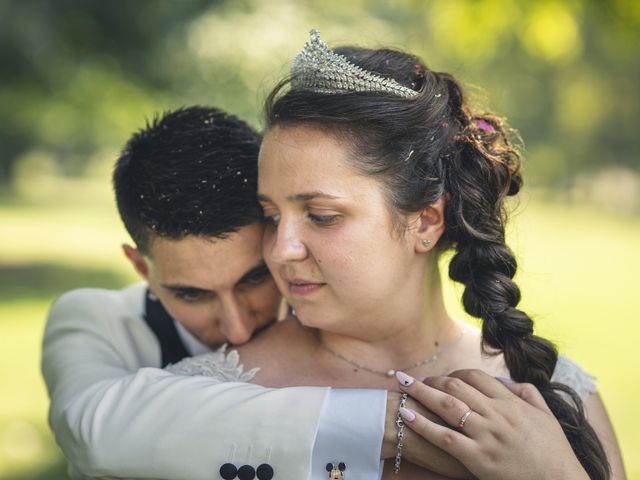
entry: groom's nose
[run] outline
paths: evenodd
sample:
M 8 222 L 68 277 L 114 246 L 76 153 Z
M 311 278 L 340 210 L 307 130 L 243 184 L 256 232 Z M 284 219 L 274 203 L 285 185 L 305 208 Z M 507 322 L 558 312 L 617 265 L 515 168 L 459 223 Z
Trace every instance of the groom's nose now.
M 226 338 L 228 342 L 234 345 L 239 345 L 245 343 L 250 340 L 256 328 L 256 322 L 247 304 L 240 298 L 236 295 L 230 295 L 228 298 L 222 299 L 219 315 L 219 322 L 222 333 Z

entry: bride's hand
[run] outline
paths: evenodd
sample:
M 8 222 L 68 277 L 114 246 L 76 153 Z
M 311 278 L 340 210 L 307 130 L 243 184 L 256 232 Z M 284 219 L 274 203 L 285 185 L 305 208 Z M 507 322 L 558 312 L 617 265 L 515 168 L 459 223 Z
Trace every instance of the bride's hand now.
M 446 376 L 428 377 L 423 384 L 408 377 L 408 382 L 399 374 L 401 389 L 444 420 L 448 426 L 436 423 L 411 409 L 402 411 L 405 425 L 425 439 L 456 458 L 480 479 L 575 479 L 583 480 L 589 478 L 576 457 L 558 422 L 535 387 L 529 384 L 514 384 L 508 386 L 479 370 L 461 370 Z

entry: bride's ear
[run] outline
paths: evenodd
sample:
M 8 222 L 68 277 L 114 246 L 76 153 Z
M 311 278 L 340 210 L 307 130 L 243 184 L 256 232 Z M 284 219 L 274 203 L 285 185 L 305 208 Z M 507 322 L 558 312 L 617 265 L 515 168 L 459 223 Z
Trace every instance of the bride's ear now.
M 417 223 L 415 233 L 415 241 L 414 248 L 417 253 L 424 253 L 433 249 L 444 232 L 445 224 L 444 212 L 447 200 L 447 196 L 443 195 L 432 204 L 424 208 L 420 213 L 417 219 Z

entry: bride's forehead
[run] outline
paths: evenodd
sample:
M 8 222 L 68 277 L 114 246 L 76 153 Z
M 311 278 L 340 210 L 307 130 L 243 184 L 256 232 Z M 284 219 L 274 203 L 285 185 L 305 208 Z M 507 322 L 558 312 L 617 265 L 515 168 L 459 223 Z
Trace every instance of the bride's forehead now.
M 363 174 L 356 169 L 344 139 L 315 127 L 300 126 L 298 127 L 275 127 L 265 137 L 260 155 L 259 166 L 258 193 L 274 199 L 279 196 L 286 197 L 317 191 L 345 199 L 360 199 L 380 196 L 383 190 L 378 180 Z
M 298 159 L 302 157 L 311 161 L 333 159 L 346 160 L 348 156 L 348 146 L 344 140 L 335 135 L 317 127 L 307 126 L 292 126 L 282 127 L 278 126 L 269 131 L 264 139 L 260 154 L 260 161 L 278 159 L 283 160 Z
M 321 130 L 309 127 L 277 127 L 266 135 L 261 149 L 259 161 L 259 175 L 260 181 L 277 182 L 286 179 L 290 180 L 297 179 L 337 182 L 341 179 L 359 176 L 352 164 L 348 150 L 341 140 Z

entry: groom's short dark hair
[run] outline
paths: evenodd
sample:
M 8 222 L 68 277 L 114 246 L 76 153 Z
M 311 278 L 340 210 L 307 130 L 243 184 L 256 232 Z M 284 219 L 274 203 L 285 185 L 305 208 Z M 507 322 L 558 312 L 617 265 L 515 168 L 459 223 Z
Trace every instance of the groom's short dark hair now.
M 261 136 L 239 118 L 214 108 L 193 106 L 157 115 L 144 128 L 133 135 L 126 144 L 115 165 L 113 182 L 118 210 L 126 228 L 139 249 L 145 253 L 149 251 L 150 241 L 154 235 L 179 240 L 187 235 L 208 236 L 222 238 L 242 227 L 262 219 L 262 210 L 256 199 L 257 181 L 257 161 Z

